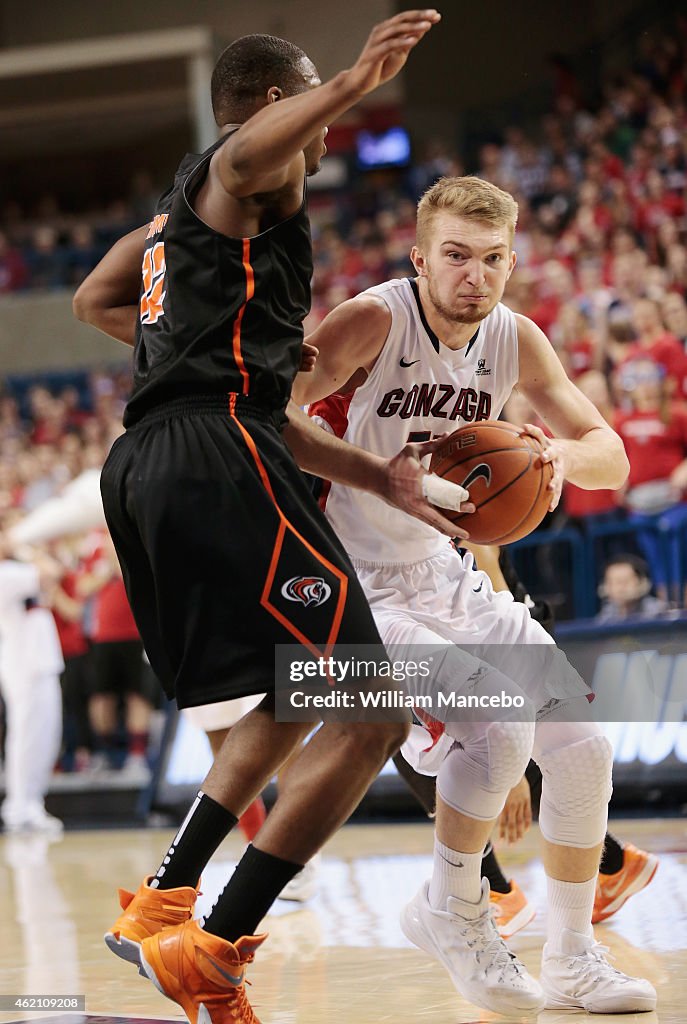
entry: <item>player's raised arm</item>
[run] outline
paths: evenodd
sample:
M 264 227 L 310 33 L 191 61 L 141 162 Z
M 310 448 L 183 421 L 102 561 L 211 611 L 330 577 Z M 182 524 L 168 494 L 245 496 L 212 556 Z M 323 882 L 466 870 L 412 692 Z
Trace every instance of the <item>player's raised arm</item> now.
M 141 270 L 145 241 L 149 228 L 147 224 L 120 238 L 77 289 L 73 299 L 73 312 L 78 319 L 91 325 L 106 334 L 130 346 L 134 345 L 141 281 Z
M 359 369 L 369 374 L 383 347 L 391 325 L 391 313 L 385 302 L 377 296 L 362 294 L 341 304 L 332 310 L 312 334 L 308 336 L 307 342 L 317 349 L 317 357 L 313 367 L 298 374 L 293 385 L 292 398 L 299 406 L 320 400 L 340 390 Z
M 586 489 L 619 489 L 626 481 L 629 471 L 629 463 L 621 440 L 594 406 L 568 378 L 553 348 L 542 331 L 526 317 L 516 313 L 518 327 L 519 379 L 517 387 L 526 396 L 537 413 L 555 435 L 553 439 L 546 436 L 540 428 L 527 423 L 526 432 L 536 437 L 544 447 L 544 460 L 553 463 L 554 475 L 549 487 L 552 493 L 551 509 L 557 505 L 564 479 Z
M 312 65 L 303 67 L 305 91 L 285 99 L 278 88 L 271 89 L 268 104 L 242 125 L 217 155 L 216 170 L 225 191 L 238 198 L 280 190 L 296 177 L 303 177 L 303 151 L 309 142 L 365 95 L 391 79 L 402 69 L 410 52 L 441 17 L 434 9 L 405 11 L 375 26 L 355 64 L 321 86 Z

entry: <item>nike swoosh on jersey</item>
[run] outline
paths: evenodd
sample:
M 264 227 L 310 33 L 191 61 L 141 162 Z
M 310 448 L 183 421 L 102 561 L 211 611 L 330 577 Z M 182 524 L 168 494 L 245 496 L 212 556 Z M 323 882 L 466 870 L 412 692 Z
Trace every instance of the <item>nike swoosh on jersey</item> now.
M 400 367 L 404 368 L 408 368 L 420 362 L 420 358 L 410 362 L 406 362 L 402 356 L 399 362 Z
M 473 588 L 473 592 L 477 593 L 481 592 L 484 583 L 483 579 L 477 588 Z

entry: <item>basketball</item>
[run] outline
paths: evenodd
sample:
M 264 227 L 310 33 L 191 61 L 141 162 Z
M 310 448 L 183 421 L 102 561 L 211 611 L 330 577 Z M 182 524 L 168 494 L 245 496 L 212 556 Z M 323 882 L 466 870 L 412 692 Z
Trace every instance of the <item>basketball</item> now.
M 548 485 L 553 475 L 552 464 L 541 462 L 541 444 L 534 437 L 522 435 L 521 429 L 505 421 L 485 421 L 463 427 L 446 437 L 444 442 L 432 455 L 430 470 L 439 476 L 466 487 L 476 508 L 474 513 L 453 513 L 443 510 L 446 516 L 469 533 L 470 540 L 482 544 L 507 544 L 526 536 L 540 524 L 547 512 L 551 497 Z

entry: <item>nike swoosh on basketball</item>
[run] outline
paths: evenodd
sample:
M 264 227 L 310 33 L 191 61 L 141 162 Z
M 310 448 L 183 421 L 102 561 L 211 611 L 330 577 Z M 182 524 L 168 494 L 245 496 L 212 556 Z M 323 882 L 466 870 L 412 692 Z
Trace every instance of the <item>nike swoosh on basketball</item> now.
M 401 368 L 408 368 L 420 362 L 420 358 L 410 362 L 405 361 L 404 357 L 401 357 L 399 364 Z
M 490 486 L 492 474 L 491 467 L 485 463 L 480 463 L 472 469 L 461 483 L 462 488 L 469 489 L 470 484 L 474 483 L 477 479 L 482 478 L 484 479 L 487 487 Z

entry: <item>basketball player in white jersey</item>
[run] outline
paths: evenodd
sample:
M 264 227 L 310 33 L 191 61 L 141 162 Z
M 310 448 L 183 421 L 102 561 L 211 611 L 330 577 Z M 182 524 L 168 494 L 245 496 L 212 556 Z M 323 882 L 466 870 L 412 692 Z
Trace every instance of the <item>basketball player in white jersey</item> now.
M 648 982 L 628 977 L 610 967 L 592 936 L 591 915 L 611 787 L 612 749 L 596 723 L 589 721 L 586 687 L 524 605 L 515 603 L 510 594 L 495 593 L 486 574 L 473 569 L 473 555 L 459 553 L 437 535 L 366 494 L 332 484 L 325 509 L 354 562 L 386 645 L 411 658 L 418 645 L 446 646 L 435 683 L 444 690 L 523 696 L 533 713 L 489 722 L 452 721 L 407 743 L 404 752 L 417 769 L 437 775 L 437 816 L 433 876 L 402 914 L 405 935 L 444 963 L 463 997 L 496 1013 L 533 1012 L 541 1008 L 581 1008 L 595 1013 L 653 1010 L 657 994 Z M 530 319 L 511 311 L 499 301 L 517 260 L 512 246 L 518 206 L 510 195 L 478 178 L 443 178 L 424 195 L 418 207 L 417 242 L 411 254 L 417 277 L 378 285 L 336 308 L 308 339 L 320 352 L 314 372 L 297 379 L 293 397 L 345 440 L 385 456 L 407 440 L 450 432 L 466 423 L 497 417 L 514 387 L 522 391 L 556 437 L 550 440 L 534 425 L 526 429 L 544 445 L 544 459 L 552 464 L 551 508 L 557 504 L 564 478 L 586 488 L 620 488 L 629 469 L 621 441 L 591 404 L 567 378 L 548 340 Z M 480 881 L 481 855 L 509 789 L 520 779 L 531 752 L 544 773 L 540 820 L 548 885 L 548 924 L 540 987 L 500 939 L 490 913 L 488 883 Z M 541 645 L 536 666 L 531 655 L 515 658 L 513 644 Z M 487 645 L 480 662 L 460 647 Z M 566 698 L 566 722 L 560 716 L 561 698 Z

